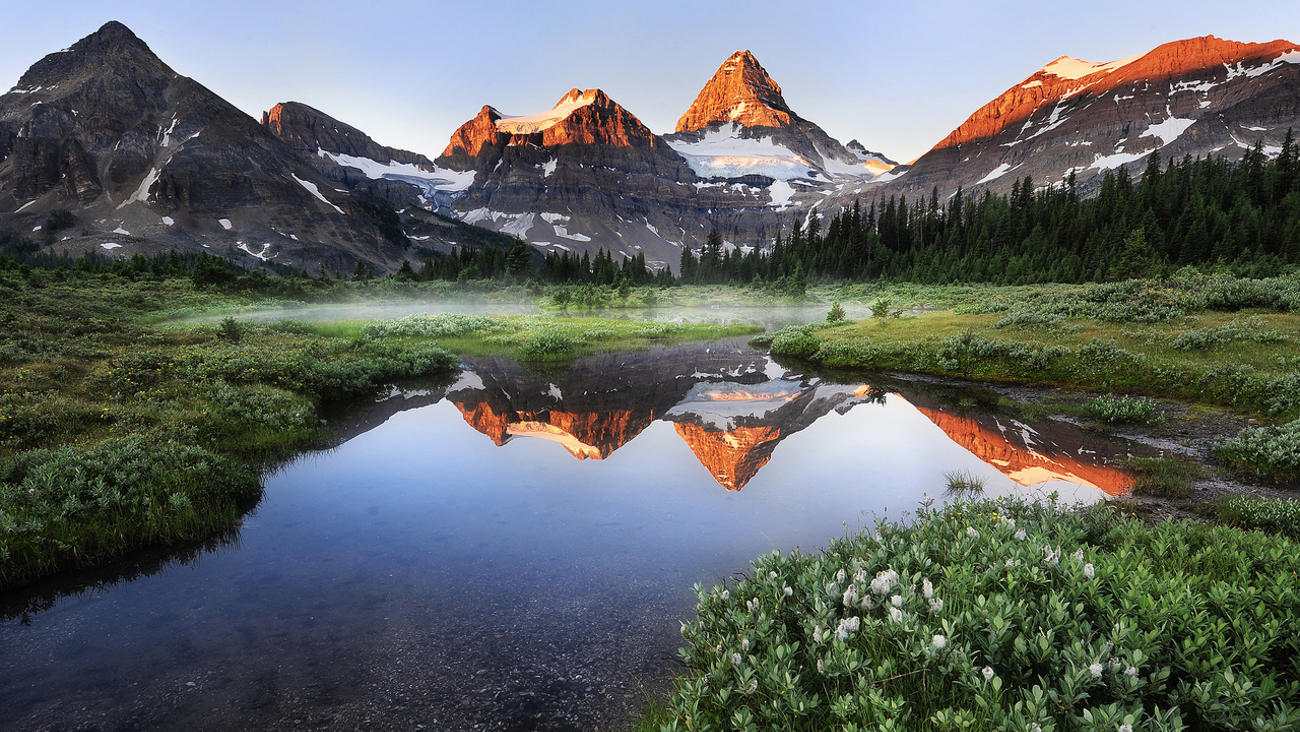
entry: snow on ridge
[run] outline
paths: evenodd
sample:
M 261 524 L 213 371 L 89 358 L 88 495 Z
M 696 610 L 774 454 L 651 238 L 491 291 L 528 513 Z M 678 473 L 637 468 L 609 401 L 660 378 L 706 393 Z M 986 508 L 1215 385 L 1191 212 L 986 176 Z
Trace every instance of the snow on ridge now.
M 1046 65 L 1041 69 L 1041 73 L 1065 79 L 1074 80 L 1080 79 L 1093 74 L 1104 72 L 1109 73 L 1121 68 L 1141 58 L 1143 54 L 1103 63 L 1089 62 L 1067 56 L 1063 56 Z
M 222 218 L 217 220 L 223 229 L 228 231 L 232 229 L 232 224 L 230 220 L 226 218 Z
M 291 172 L 291 176 L 305 189 L 318 199 L 330 206 L 340 214 L 344 216 L 344 212 L 336 205 L 331 202 L 321 194 L 316 184 L 302 179 Z
M 756 139 L 741 137 L 742 126 L 731 122 L 730 126 L 708 127 L 699 141 L 669 140 L 669 146 L 684 158 L 693 171 L 701 177 L 734 177 L 756 174 L 783 180 L 807 176 L 810 170 L 818 167 L 793 151 L 777 144 L 769 138 Z
M 580 108 L 591 105 L 595 100 L 595 89 L 575 94 L 576 89 L 570 92 L 550 110 L 531 115 L 498 118 L 495 124 L 498 131 L 513 134 L 530 134 L 540 132 L 554 126 Z

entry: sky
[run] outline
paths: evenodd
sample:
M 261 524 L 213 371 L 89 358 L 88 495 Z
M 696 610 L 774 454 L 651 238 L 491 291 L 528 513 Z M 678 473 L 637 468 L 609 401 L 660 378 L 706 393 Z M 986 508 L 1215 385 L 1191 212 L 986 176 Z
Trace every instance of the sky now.
M 1300 11 L 1293 0 L 1090 2 L 1086 3 L 972 2 L 743 2 L 497 1 L 369 2 L 246 0 L 213 2 L 60 0 L 55 2 L 13 4 L 5 10 L 6 40 L 0 47 L 0 88 L 9 89 L 32 63 L 90 33 L 111 18 L 125 23 L 177 72 L 193 78 L 255 117 L 278 101 L 302 101 L 360 129 L 383 144 L 437 156 L 453 131 L 487 103 L 512 116 L 547 110 L 571 88 L 600 87 L 657 133 L 667 133 L 724 59 L 735 50 L 750 49 L 779 84 L 790 107 L 844 143 L 854 139 L 899 161 L 909 161 L 929 149 L 977 108 L 1061 55 L 1103 62 L 1142 53 L 1167 41 L 1208 34 L 1240 41 L 1300 40 Z

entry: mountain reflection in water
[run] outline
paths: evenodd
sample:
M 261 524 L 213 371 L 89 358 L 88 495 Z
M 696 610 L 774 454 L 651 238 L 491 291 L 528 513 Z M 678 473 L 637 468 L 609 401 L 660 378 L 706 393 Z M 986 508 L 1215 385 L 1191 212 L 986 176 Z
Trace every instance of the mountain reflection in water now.
M 738 491 L 756 477 L 782 441 L 833 412 L 843 414 L 861 404 L 889 405 L 892 409 L 909 409 L 932 423 L 952 441 L 1025 488 L 1059 480 L 1117 497 L 1131 491 L 1131 477 L 1108 457 L 1089 447 L 1086 434 L 1067 424 L 1050 423 L 1033 427 L 1011 418 L 988 413 L 957 414 L 921 392 L 907 396 L 868 384 L 839 384 L 790 372 L 766 355 L 745 348 L 715 347 L 703 351 L 690 347 L 584 358 L 563 375 L 544 378 L 509 359 L 489 358 L 467 363 L 458 380 L 445 390 L 445 398 L 455 405 L 467 424 L 502 447 L 518 437 L 554 441 L 579 460 L 605 460 L 657 420 L 669 421 L 698 461 L 724 489 Z

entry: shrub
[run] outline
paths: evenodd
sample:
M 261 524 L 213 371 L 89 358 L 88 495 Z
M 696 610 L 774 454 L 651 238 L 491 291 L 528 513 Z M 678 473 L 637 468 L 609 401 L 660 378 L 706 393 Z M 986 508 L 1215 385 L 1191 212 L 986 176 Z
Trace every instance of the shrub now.
M 1249 427 L 1244 429 L 1235 436 L 1216 445 L 1215 452 L 1220 461 L 1227 466 L 1239 471 L 1265 477 L 1292 479 L 1300 477 L 1300 419 L 1281 426 Z
M 1202 350 L 1219 345 L 1236 342 L 1277 343 L 1288 339 L 1285 335 L 1268 327 L 1266 322 L 1260 318 L 1253 318 L 1245 322 L 1238 321 L 1219 326 L 1202 329 L 1194 329 L 1182 332 L 1172 342 L 1173 347 L 1182 350 Z
M 368 338 L 401 337 L 449 338 L 461 336 L 476 332 L 503 329 L 505 325 L 497 319 L 489 317 L 446 313 L 436 315 L 414 314 L 395 319 L 385 320 L 369 323 L 362 327 L 361 334 Z
M 817 352 L 820 342 L 816 337 L 812 335 L 811 329 L 804 327 L 788 327 L 774 333 L 772 337 L 771 351 L 776 354 L 806 359 L 811 357 Z
M 827 323 L 838 323 L 844 321 L 846 317 L 846 313 L 844 309 L 838 301 L 834 301 L 830 309 L 827 314 L 826 319 Z
M 582 344 L 580 340 L 556 329 L 542 329 L 529 334 L 521 345 L 522 354 L 527 358 L 534 359 L 543 359 L 566 355 Z
M 232 317 L 226 317 L 220 321 L 217 331 L 217 337 L 227 342 L 236 343 L 242 339 L 244 329 L 241 323 Z
M 1099 421 L 1109 424 L 1126 424 L 1130 423 L 1149 424 L 1161 421 L 1164 416 L 1159 410 L 1156 402 L 1150 399 L 1125 395 L 1103 395 L 1093 399 L 1084 405 L 1084 410 L 1087 415 Z
M 1055 507 L 985 502 L 920 512 L 914 526 L 879 524 L 878 532 L 834 540 L 823 554 L 769 554 L 757 559 L 743 579 L 705 591 L 697 585 L 697 618 L 683 625 L 685 676 L 679 679 L 665 711 L 664 729 L 863 729 L 894 730 L 967 729 L 1285 729 L 1300 723 L 1300 634 L 1288 631 L 1300 622 L 1300 586 L 1293 579 L 1300 566 L 1300 546 L 1288 539 L 1189 522 L 1149 525 L 1102 506 L 1079 514 Z
M 1240 527 L 1280 533 L 1294 537 L 1300 537 L 1300 499 L 1281 499 L 1258 497 L 1234 496 L 1219 502 L 1216 506 L 1217 518 L 1222 522 Z

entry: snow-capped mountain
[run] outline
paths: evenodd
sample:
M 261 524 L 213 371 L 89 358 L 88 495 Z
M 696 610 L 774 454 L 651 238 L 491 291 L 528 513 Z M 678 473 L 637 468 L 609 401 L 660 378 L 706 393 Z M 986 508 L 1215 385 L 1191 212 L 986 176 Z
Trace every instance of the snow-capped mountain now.
M 871 179 L 893 167 L 893 163 L 880 154 L 851 151 L 813 123 L 797 115 L 784 100 L 781 89 L 749 50 L 733 52 L 721 65 L 677 123 L 675 133 L 667 137 L 670 145 L 687 160 L 694 171 L 703 178 L 732 178 L 748 175 L 762 175 L 784 182 L 799 180 L 805 187 L 824 188 L 833 181 L 846 178 Z
M 1100 64 L 1062 56 L 1038 70 L 978 110 L 911 166 L 900 168 L 866 186 L 850 186 L 836 200 L 894 194 L 928 195 L 935 186 L 944 197 L 960 186 L 1007 191 L 1016 180 L 1030 175 L 1037 185 L 1062 182 L 1071 172 L 1084 189 L 1106 171 L 1129 165 L 1138 171 L 1157 148 L 1164 159 L 1213 154 L 1235 159 L 1259 140 L 1267 153 L 1276 154 L 1288 128 L 1300 126 L 1300 46 L 1290 42 L 1240 43 L 1207 36 L 1164 44 L 1147 53 Z

